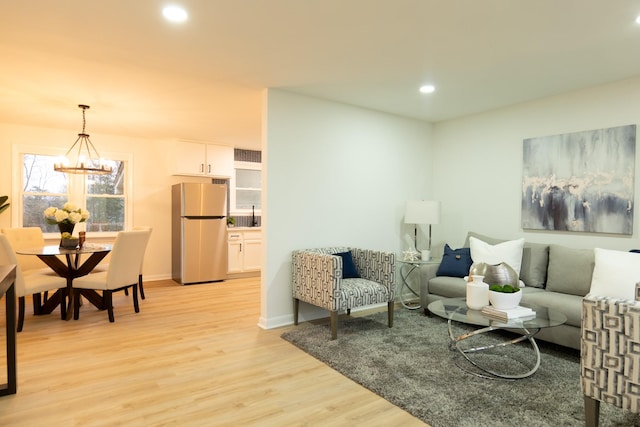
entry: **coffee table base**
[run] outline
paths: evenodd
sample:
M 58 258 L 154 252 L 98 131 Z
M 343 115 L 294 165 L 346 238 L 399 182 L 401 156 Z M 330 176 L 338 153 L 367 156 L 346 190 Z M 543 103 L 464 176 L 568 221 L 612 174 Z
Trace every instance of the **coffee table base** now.
M 524 327 L 520 329 L 525 335 L 498 343 L 470 348 L 464 348 L 460 345 L 464 340 L 475 336 L 496 330 L 505 329 L 494 326 L 489 326 L 467 333 L 457 336 L 453 333 L 452 319 L 448 319 L 448 329 L 450 340 L 450 349 L 456 351 L 482 373 L 476 372 L 456 362 L 456 364 L 460 369 L 477 376 L 490 379 L 515 380 L 529 377 L 535 373 L 539 367 L 541 358 L 539 348 L 533 336 L 541 329 L 530 330 Z M 515 374 L 500 373 L 478 363 L 470 358 L 468 354 L 473 354 L 492 349 L 512 345 L 523 341 L 528 340 L 534 353 L 536 360 L 535 364 L 526 372 Z

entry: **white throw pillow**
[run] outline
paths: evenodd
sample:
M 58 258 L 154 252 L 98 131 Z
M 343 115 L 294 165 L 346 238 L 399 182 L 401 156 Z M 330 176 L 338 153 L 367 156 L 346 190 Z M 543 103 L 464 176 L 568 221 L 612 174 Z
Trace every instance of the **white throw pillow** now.
M 595 248 L 595 264 L 589 293 L 598 296 L 614 297 L 612 298 L 635 300 L 635 287 L 636 283 L 640 282 L 640 254 L 636 253 Z
M 503 242 L 495 245 L 491 245 L 481 240 L 474 237 L 469 237 L 470 249 L 472 261 L 475 263 L 483 262 L 491 265 L 495 265 L 503 262 L 507 264 L 515 270 L 519 278 L 521 267 L 524 242 L 524 237 L 516 240 Z

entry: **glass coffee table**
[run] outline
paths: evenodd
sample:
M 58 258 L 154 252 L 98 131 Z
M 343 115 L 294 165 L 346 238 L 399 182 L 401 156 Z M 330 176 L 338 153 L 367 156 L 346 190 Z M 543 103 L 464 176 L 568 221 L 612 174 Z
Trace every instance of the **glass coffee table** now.
M 505 379 L 512 380 L 525 378 L 534 374 L 540 366 L 540 352 L 534 337 L 541 329 L 552 327 L 564 324 L 567 320 L 565 315 L 555 310 L 545 307 L 527 304 L 520 304 L 532 308 L 535 312 L 535 316 L 511 319 L 505 321 L 486 316 L 478 310 L 469 309 L 464 298 L 452 298 L 435 301 L 428 305 L 428 310 L 432 313 L 448 320 L 449 345 L 451 350 L 462 356 L 471 366 L 467 364 L 456 363 L 458 367 L 477 376 L 494 379 Z M 486 360 L 477 356 L 496 349 L 514 345 L 526 340 L 529 342 L 535 361 L 517 372 L 502 370 L 507 365 L 511 368 L 516 364 L 508 362 L 509 355 L 498 355 Z M 480 327 L 457 335 L 454 331 L 455 326 L 454 322 Z M 490 338 L 481 334 L 500 330 L 507 330 L 518 333 L 514 336 L 505 334 L 492 334 Z M 466 344 L 471 341 L 475 341 L 471 347 Z M 481 343 L 484 336 L 487 343 Z

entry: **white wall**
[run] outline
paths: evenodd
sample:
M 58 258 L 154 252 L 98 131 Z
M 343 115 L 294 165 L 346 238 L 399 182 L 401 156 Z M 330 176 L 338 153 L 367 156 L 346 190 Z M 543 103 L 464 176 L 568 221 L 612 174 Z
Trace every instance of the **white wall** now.
M 421 199 L 430 197 L 432 156 L 431 124 L 277 90 L 269 90 L 266 95 L 265 139 L 263 143 L 265 183 L 266 187 L 263 216 L 266 261 L 262 273 L 262 308 L 260 325 L 267 328 L 292 323 L 292 309 L 290 260 L 292 251 L 296 249 L 341 245 L 361 247 L 399 252 L 405 245 L 401 241 L 411 235 L 402 223 L 405 202 L 410 199 Z M 300 320 L 327 315 L 326 311 L 316 310 L 305 304 L 301 304 Z
M 555 243 L 573 247 L 601 247 L 624 250 L 639 248 L 640 225 L 639 214 L 636 209 L 633 236 L 522 230 L 521 225 L 521 205 L 523 138 L 552 135 L 640 123 L 640 77 L 615 83 L 543 99 L 503 109 L 440 123 L 434 125 L 435 159 L 434 197 L 442 201 L 441 223 L 433 228 L 434 251 L 441 251 L 444 243 L 460 248 L 469 230 L 501 238 L 525 237 L 527 241 Z M 636 170 L 635 201 L 640 200 L 640 178 L 639 139 L 636 150 Z

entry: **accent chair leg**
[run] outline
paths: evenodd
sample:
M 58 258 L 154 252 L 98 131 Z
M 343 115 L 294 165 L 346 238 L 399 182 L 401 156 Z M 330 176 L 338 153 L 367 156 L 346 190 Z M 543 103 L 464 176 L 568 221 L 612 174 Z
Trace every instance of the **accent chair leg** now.
M 350 307 L 349 309 L 348 307 L 346 311 L 347 315 L 350 315 L 351 311 Z
M 389 301 L 388 304 L 388 324 L 389 328 L 392 328 L 393 326 L 394 309 L 395 303 L 394 301 Z
M 17 332 L 21 332 L 23 328 L 25 313 L 25 297 L 23 296 L 18 298 L 18 317 Z
M 585 415 L 586 427 L 598 427 L 599 421 L 599 417 L 600 401 L 592 398 L 585 395 L 584 397 L 585 411 Z
M 337 339 L 337 331 L 338 315 L 338 311 L 331 311 L 330 314 L 331 337 L 331 341 Z
M 299 299 L 295 298 L 294 299 L 294 314 L 293 312 L 294 318 L 294 325 L 298 325 L 298 317 L 299 303 Z

